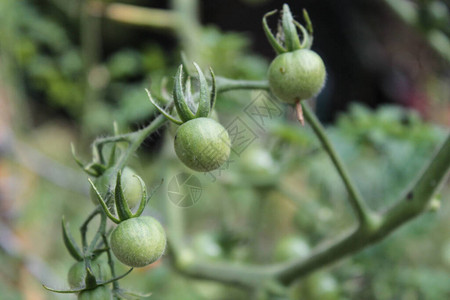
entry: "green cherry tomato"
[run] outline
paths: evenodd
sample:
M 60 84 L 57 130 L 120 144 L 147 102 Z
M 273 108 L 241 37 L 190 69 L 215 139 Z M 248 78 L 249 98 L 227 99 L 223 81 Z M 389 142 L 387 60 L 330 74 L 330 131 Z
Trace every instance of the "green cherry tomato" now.
M 131 168 L 125 167 L 122 173 L 121 181 L 123 190 L 124 196 L 130 208 L 134 208 L 140 203 L 142 196 L 142 187 L 138 178 L 135 177 L 136 174 Z
M 306 240 L 300 237 L 296 236 L 289 236 L 291 237 L 286 237 L 281 240 L 277 245 L 275 249 L 274 257 L 276 261 L 281 262 L 286 261 L 290 259 L 304 259 L 309 255 L 310 251 L 310 247 Z
M 195 251 L 196 255 L 205 259 L 210 260 L 218 260 L 222 258 L 224 253 L 222 249 L 215 236 L 211 234 L 205 233 L 200 233 L 194 237 L 193 242 L 193 247 Z
M 262 186 L 268 185 L 276 183 L 279 179 L 279 166 L 273 158 L 270 152 L 258 146 L 252 146 L 244 151 L 241 156 L 239 162 L 242 179 L 248 181 L 252 184 Z
M 126 265 L 133 267 L 143 267 L 152 263 L 159 259 L 164 252 L 166 244 L 166 236 L 163 228 L 157 220 L 151 217 L 145 216 L 128 219 L 120 223 L 113 231 L 111 237 L 111 249 L 119 261 Z
M 68 275 L 68 283 L 71 288 L 76 288 L 84 286 L 85 282 L 86 272 L 84 261 L 75 263 L 69 270 Z M 106 262 L 102 261 L 91 261 L 91 268 L 96 279 L 103 281 L 108 280 L 111 276 L 109 266 Z
M 288 52 L 277 56 L 272 62 L 269 68 L 268 77 L 270 87 L 273 94 L 283 102 L 294 104 L 298 101 L 308 99 L 314 97 L 320 92 L 324 85 L 326 77 L 326 72 L 324 63 L 320 56 L 312 50 L 303 49 L 292 52 Z
M 136 174 L 132 168 L 125 167 L 122 172 L 121 180 L 124 196 L 130 208 L 131 209 L 135 207 L 140 203 L 142 195 L 142 190 L 139 179 L 135 177 Z M 95 184 L 97 188 L 103 197 L 105 197 L 109 183 L 114 193 L 116 178 L 115 176 L 101 176 L 95 180 Z M 95 192 L 91 187 L 90 195 L 92 202 L 96 205 L 98 204 L 98 200 Z
M 292 286 L 291 295 L 291 299 L 309 299 L 332 300 L 336 300 L 341 299 L 341 291 L 339 287 L 338 283 L 334 277 L 328 274 L 321 272 L 313 274 L 312 275 Z
M 99 286 L 95 288 L 95 289 L 83 291 L 78 295 L 78 300 L 109 300 L 113 299 L 111 290 L 105 286 Z
M 176 133 L 174 141 L 174 145 L 177 156 L 186 166 L 196 171 L 205 172 L 211 171 L 217 169 L 226 162 L 230 154 L 230 139 L 227 130 L 219 123 L 209 118 L 196 118 L 180 125 Z
M 181 126 L 171 122 L 169 122 L 168 133 L 173 137 L 175 137 L 177 129 Z M 208 118 L 210 118 L 218 122 L 219 122 L 219 118 L 217 113 L 216 110 L 213 109 L 210 114 Z M 176 110 L 177 109 L 173 109 L 171 113 L 174 117 L 179 119 L 179 116 Z

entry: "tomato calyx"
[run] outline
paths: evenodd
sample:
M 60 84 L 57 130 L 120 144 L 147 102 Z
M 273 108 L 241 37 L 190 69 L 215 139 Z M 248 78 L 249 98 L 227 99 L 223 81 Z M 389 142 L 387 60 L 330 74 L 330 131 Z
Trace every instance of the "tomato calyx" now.
M 117 213 L 115 217 L 108 206 L 109 199 L 105 200 L 91 179 L 88 180 L 92 187 L 103 210 L 108 218 L 117 224 L 128 219 L 133 218 L 139 217 L 142 213 L 145 207 L 152 196 L 156 189 L 152 191 L 149 197 L 147 197 L 147 190 L 143 181 L 138 175 L 132 175 L 139 180 L 141 187 L 141 198 L 139 206 L 135 213 L 132 212 L 124 195 L 121 178 L 122 176 L 122 172 L 120 169 L 117 174 L 114 198 L 115 209 Z M 163 183 L 161 183 L 158 187 Z
M 211 90 L 210 92 L 207 80 L 199 66 L 194 62 L 193 64 L 196 70 L 197 74 L 195 77 L 198 82 L 198 101 L 194 101 L 194 96 L 191 90 L 191 78 L 189 75 L 183 88 L 183 64 L 180 65 L 175 76 L 175 82 L 172 95 L 173 95 L 173 102 L 179 118 L 173 116 L 167 111 L 170 111 L 170 107 L 163 108 L 154 100 L 150 91 L 146 89 L 150 101 L 162 115 L 175 124 L 180 125 L 191 120 L 198 118 L 205 118 L 210 116 L 210 114 L 214 107 L 217 92 L 215 76 L 213 70 L 209 69 L 211 77 Z
M 282 54 L 287 52 L 291 52 L 302 49 L 311 49 L 313 38 L 313 27 L 307 11 L 303 8 L 303 17 L 306 23 L 306 28 L 293 18 L 292 14 L 288 5 L 284 4 L 281 13 L 281 24 L 275 37 L 267 23 L 267 18 L 277 13 L 277 10 L 270 11 L 264 15 L 262 22 L 264 31 L 269 42 L 277 54 Z M 297 29 L 301 32 L 302 39 L 300 39 Z

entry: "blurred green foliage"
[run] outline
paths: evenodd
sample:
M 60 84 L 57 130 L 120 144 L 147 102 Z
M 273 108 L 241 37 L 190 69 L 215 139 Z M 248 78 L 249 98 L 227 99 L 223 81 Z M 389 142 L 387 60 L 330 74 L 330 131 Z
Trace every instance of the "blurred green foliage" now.
M 201 176 L 205 196 L 196 206 L 185 210 L 187 242 L 198 255 L 207 261 L 226 261 L 231 264 L 280 262 L 306 254 L 324 239 L 333 238 L 354 222 L 346 200 L 347 194 L 327 155 L 323 152 L 311 130 L 280 117 L 269 124 L 266 132 L 259 132 L 258 140 L 239 157 L 232 157 L 235 163 L 221 173 L 217 182 L 212 184 L 209 177 Z M 167 90 L 171 89 L 170 78 L 179 62 L 179 49 L 168 51 L 151 38 L 139 47 L 125 47 L 106 53 L 93 73 L 100 83 L 99 97 L 84 110 L 87 77 L 76 32 L 30 1 L 2 0 L 0 4 L 0 46 L 3 67 L 7 67 L 8 74 L 18 79 L 18 85 L 40 113 L 51 107 L 61 109 L 91 130 L 92 135 L 110 130 L 112 121 L 116 120 L 121 128 L 146 121 L 155 113 L 143 90 L 149 86 L 158 93 L 164 77 L 169 76 Z M 442 193 L 443 206 L 441 210 L 425 215 L 378 245 L 352 258 L 303 279 L 292 287 L 292 299 L 325 300 L 341 299 L 408 300 L 430 299 L 441 300 L 450 299 L 450 255 L 448 187 Z M 425 122 L 416 113 L 393 106 L 384 106 L 374 111 L 360 105 L 354 105 L 327 130 L 355 181 L 372 208 L 379 209 L 390 205 L 416 175 L 444 135 L 445 130 Z M 76 228 L 92 208 L 86 195 L 71 193 L 41 178 L 31 178 L 25 185 L 23 198 L 18 203 L 10 225 L 27 240 L 28 251 L 34 251 L 46 261 L 58 277 L 65 278 L 72 262 L 59 238 L 59 217 L 64 214 Z M 203 60 L 212 66 L 216 74 L 233 78 L 264 79 L 268 64 L 263 58 L 250 52 L 250 37 L 236 33 L 225 33 L 213 26 L 202 28 L 198 50 Z M 122 284 L 153 293 L 152 299 L 219 300 L 248 299 L 248 295 L 232 287 L 187 278 L 173 271 L 164 258 L 162 263 L 152 268 L 134 272 Z M 168 138 L 162 151 L 150 157 L 143 156 L 132 165 L 148 183 L 159 181 L 162 177 L 170 179 L 169 166 L 177 171 L 183 171 L 175 158 Z M 20 283 L 19 258 L 12 258 L 0 249 L 0 299 L 23 299 Z M 241 112 L 255 98 L 255 93 L 245 91 L 221 94 L 216 106 L 221 120 L 225 125 Z M 44 145 L 30 141 L 36 147 L 48 147 L 48 155 L 70 161 L 69 152 L 51 142 L 51 138 L 62 139 L 61 134 L 45 132 L 35 140 L 45 140 Z M 166 197 L 163 189 L 155 194 L 151 210 L 161 215 Z M 45 293 L 46 299 L 57 299 L 54 294 Z M 21 169 L 14 163 L 10 169 Z

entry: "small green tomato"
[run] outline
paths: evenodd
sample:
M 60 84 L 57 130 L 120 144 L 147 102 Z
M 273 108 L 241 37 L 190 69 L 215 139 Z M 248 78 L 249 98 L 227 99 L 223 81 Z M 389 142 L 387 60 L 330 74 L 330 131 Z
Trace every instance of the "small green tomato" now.
M 168 132 L 173 138 L 176 134 L 177 129 L 181 126 L 171 122 L 169 122 Z M 212 110 L 209 115 L 208 118 L 210 118 L 218 122 L 219 122 L 219 118 L 217 113 L 216 110 Z M 172 111 L 172 115 L 177 118 L 179 118 L 179 116 L 175 108 Z
M 312 50 L 305 49 L 301 49 L 292 52 L 288 52 L 277 56 L 272 62 L 269 68 L 268 77 L 270 87 L 273 94 L 283 102 L 294 104 L 301 100 L 309 99 L 315 96 L 320 92 L 324 85 L 326 77 L 326 72 L 324 63 L 320 56 Z
M 210 118 L 196 118 L 181 124 L 176 133 L 174 143 L 175 151 L 180 160 L 188 167 L 196 171 L 205 172 L 211 171 L 217 169 L 226 162 L 230 154 L 230 139 L 227 131 L 222 125 Z
M 85 266 L 84 261 L 75 263 L 69 270 L 68 275 L 68 283 L 71 288 L 78 288 L 85 285 L 86 270 Z M 104 281 L 110 279 L 111 275 L 109 267 L 107 263 L 103 261 L 92 261 L 91 264 L 91 268 L 93 273 L 97 280 Z
M 279 167 L 277 163 L 272 156 L 270 152 L 266 150 L 262 147 L 256 146 L 252 146 L 244 151 L 239 160 L 240 166 L 240 175 L 242 176 L 242 180 L 248 181 L 252 184 L 258 186 L 263 186 L 272 184 L 276 183 L 279 179 Z
M 96 289 L 82 291 L 78 296 L 78 300 L 109 300 L 113 299 L 111 290 L 105 286 L 99 286 L 95 288 Z
M 121 182 L 124 196 L 130 208 L 131 209 L 135 207 L 140 203 L 142 195 L 142 190 L 139 179 L 135 177 L 136 174 L 132 168 L 125 167 L 122 172 Z M 111 186 L 113 193 L 114 189 L 116 180 L 115 176 L 100 176 L 95 182 L 95 184 L 102 196 L 105 196 L 107 191 L 108 185 L 108 179 Z M 92 202 L 96 205 L 98 204 L 98 200 L 95 192 L 91 187 L 90 195 Z
M 128 219 L 120 223 L 113 231 L 111 237 L 111 249 L 119 261 L 126 265 L 133 267 L 143 267 L 152 263 L 159 259 L 163 255 L 166 244 L 166 236 L 163 228 L 157 220 L 151 217 L 145 216 Z
M 306 240 L 300 237 L 296 236 L 290 236 L 282 239 L 277 245 L 275 249 L 274 257 L 276 261 L 281 262 L 286 261 L 290 259 L 305 259 L 309 255 L 310 251 L 310 247 Z

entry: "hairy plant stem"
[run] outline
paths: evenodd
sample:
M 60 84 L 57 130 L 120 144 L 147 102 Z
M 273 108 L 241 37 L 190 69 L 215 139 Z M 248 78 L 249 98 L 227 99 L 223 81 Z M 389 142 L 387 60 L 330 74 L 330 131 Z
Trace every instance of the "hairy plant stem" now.
M 84 252 L 87 248 L 87 241 L 86 237 L 88 224 L 90 223 L 97 214 L 101 213 L 101 209 L 100 206 L 97 206 L 87 217 L 83 223 L 80 227 L 80 228 L 81 237 L 83 250 Z

